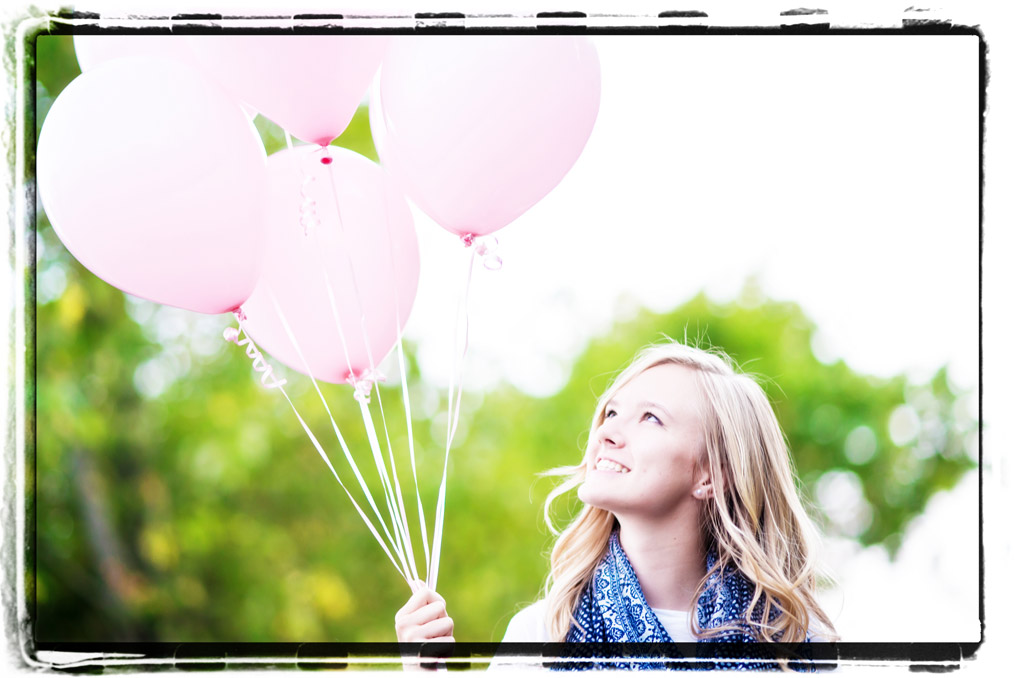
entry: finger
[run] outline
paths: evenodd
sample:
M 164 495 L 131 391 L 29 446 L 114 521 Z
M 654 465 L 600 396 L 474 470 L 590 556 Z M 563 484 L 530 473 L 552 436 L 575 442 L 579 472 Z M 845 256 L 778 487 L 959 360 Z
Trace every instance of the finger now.
M 445 609 L 443 601 L 436 601 L 425 606 L 419 610 L 396 619 L 395 629 L 397 637 L 400 642 L 418 642 L 427 639 L 428 635 L 420 630 L 427 624 L 442 619 L 450 620 Z M 442 633 L 431 633 L 432 636 L 445 635 Z
M 400 642 L 428 642 L 432 639 L 450 635 L 454 627 L 454 624 L 450 617 L 445 616 L 424 624 L 410 626 L 406 628 L 400 636 Z
M 419 589 L 413 593 L 406 603 L 396 614 L 397 617 L 414 611 L 428 602 L 428 589 Z
M 412 633 L 415 628 L 419 626 L 421 622 L 418 618 L 421 606 L 426 607 L 425 598 L 425 594 L 421 592 L 418 594 L 414 594 L 406 604 L 395 614 L 394 624 L 397 638 L 401 642 L 408 642 L 407 636 Z
M 430 640 L 447 636 L 451 636 L 454 627 L 454 623 L 451 617 L 445 616 L 420 626 L 420 629 L 423 639 L 429 642 Z
M 432 642 L 439 642 L 454 643 L 455 641 L 454 637 L 450 635 L 445 635 L 447 636 L 442 636 L 434 638 L 430 638 L 425 641 L 429 643 Z
M 417 626 L 421 626 L 436 619 L 447 617 L 445 602 L 441 600 L 430 603 L 415 611 L 404 616 L 401 620 L 401 625 L 406 628 Z
M 444 601 L 433 589 L 424 588 L 418 590 L 411 596 L 407 602 L 396 614 L 396 620 L 401 618 L 418 610 L 422 607 L 428 604 L 439 600 Z

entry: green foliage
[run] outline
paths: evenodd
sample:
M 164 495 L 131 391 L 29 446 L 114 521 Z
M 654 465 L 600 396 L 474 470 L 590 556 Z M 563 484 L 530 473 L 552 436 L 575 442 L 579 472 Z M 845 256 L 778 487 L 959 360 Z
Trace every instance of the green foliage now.
M 260 386 L 243 351 L 220 338 L 231 317 L 205 317 L 128 298 L 83 269 L 63 248 L 40 211 L 37 295 L 36 397 L 37 639 L 72 641 L 394 641 L 393 615 L 410 594 L 307 438 L 283 397 Z M 738 301 L 719 305 L 700 295 L 666 314 L 639 311 L 582 350 L 563 389 L 549 398 L 533 398 L 505 384 L 485 394 L 466 393 L 460 435 L 452 449 L 440 589 L 446 597 L 460 640 L 498 640 L 514 611 L 539 597 L 552 537 L 542 520 L 542 502 L 554 483 L 540 472 L 580 460 L 596 397 L 639 348 L 666 335 L 721 347 L 763 381 L 786 432 L 805 495 L 827 530 L 895 548 L 902 530 L 935 492 L 952 486 L 973 463 L 968 445 L 977 424 L 965 416 L 942 370 L 927 385 L 860 375 L 843 363 L 823 364 L 810 350 L 814 326 L 795 304 L 765 300 L 749 283 Z M 444 450 L 441 387 L 421 382 L 411 346 L 406 346 L 414 408 L 413 434 L 423 500 L 431 530 Z M 369 514 L 316 393 L 301 375 L 286 374 L 294 402 L 326 449 L 342 480 Z M 381 495 L 361 418 L 347 387 L 324 386 L 324 394 L 375 497 Z M 400 388 L 386 385 L 380 392 L 412 524 L 416 513 Z M 41 97 L 56 96 L 76 72 L 63 38 L 40 38 Z M 844 522 L 821 501 L 822 488 L 846 477 L 862 489 L 868 518 Z M 338 143 L 376 159 L 363 107 Z M 259 117 L 257 125 L 270 153 L 286 146 L 278 128 Z M 557 510 L 558 525 L 578 506 L 573 497 Z M 438 400 L 436 417 L 424 416 L 421 400 Z M 381 423 L 377 397 L 371 406 L 375 423 Z
M 36 40 L 37 83 L 43 85 L 49 92 L 60 93 L 80 72 L 74 51 L 73 37 L 65 35 L 56 36 L 40 34 Z
M 357 110 L 345 131 L 331 144 L 354 151 L 378 163 L 378 156 L 371 137 L 367 107 L 363 104 Z M 287 142 L 284 130 L 273 122 L 259 115 L 255 120 L 255 125 L 261 136 L 265 146 L 266 152 L 270 155 L 287 147 Z M 294 144 L 302 143 L 297 140 L 290 140 Z
M 344 640 L 381 641 L 392 639 L 391 618 L 409 594 L 308 441 L 282 398 L 259 385 L 241 351 L 225 343 L 211 352 L 193 347 L 215 339 L 229 317 L 188 325 L 175 340 L 160 326 L 177 322 L 183 313 L 125 299 L 62 254 L 39 267 L 42 278 L 55 265 L 68 270 L 65 292 L 38 309 L 38 445 L 39 637 L 84 640 L 110 639 L 307 641 Z M 892 541 L 935 491 L 951 486 L 973 463 L 962 445 L 963 425 L 948 420 L 955 399 L 941 373 L 927 386 L 867 378 L 839 363 L 823 366 L 809 350 L 810 324 L 794 305 L 767 302 L 748 308 L 735 304 L 717 305 L 700 296 L 667 315 L 644 312 L 591 343 L 577 360 L 567 385 L 551 398 L 537 399 L 504 385 L 485 395 L 467 394 L 462 436 L 452 451 L 441 587 L 457 620 L 458 638 L 484 641 L 498 638 L 518 604 L 538 598 L 552 537 L 542 523 L 542 502 L 553 481 L 537 478 L 542 470 L 579 461 L 596 395 L 638 348 L 666 334 L 683 338 L 685 327 L 695 327 L 740 360 L 758 356 L 749 367 L 763 379 L 783 422 L 808 496 L 829 471 L 856 473 L 872 508 L 871 521 L 857 536 L 866 544 Z M 325 390 L 337 422 L 376 496 L 381 497 L 362 424 L 347 389 L 334 387 Z M 901 405 L 943 417 L 945 434 L 931 436 L 932 453 L 915 455 L 920 436 L 909 446 L 895 445 L 887 432 L 889 420 Z M 414 429 L 424 504 L 431 522 L 444 447 L 418 409 Z M 366 511 L 315 392 L 290 374 L 295 401 Z M 414 509 L 398 389 L 383 388 L 382 397 L 411 517 Z M 186 346 L 187 366 L 159 395 L 147 397 L 140 375 L 152 364 L 171 371 L 178 345 Z M 875 431 L 875 452 L 865 459 L 845 453 L 847 436 L 860 425 Z M 111 553 L 121 561 L 122 572 L 102 570 Z

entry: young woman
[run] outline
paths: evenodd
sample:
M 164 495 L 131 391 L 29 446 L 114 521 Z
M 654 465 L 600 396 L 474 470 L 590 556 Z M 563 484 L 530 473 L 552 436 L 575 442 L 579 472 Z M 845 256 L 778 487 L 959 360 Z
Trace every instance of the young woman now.
M 555 498 L 575 487 L 585 505 L 554 545 L 544 598 L 515 615 L 505 633 L 504 642 L 796 642 L 835 639 L 833 625 L 816 602 L 815 530 L 799 498 L 785 440 L 767 396 L 753 379 L 734 370 L 725 356 L 673 342 L 645 348 L 608 388 L 597 405 L 584 459 L 579 465 L 551 472 L 569 477 L 548 498 L 544 512 L 549 524 L 549 506 Z M 453 624 L 438 593 L 421 588 L 395 616 L 399 642 L 453 641 Z

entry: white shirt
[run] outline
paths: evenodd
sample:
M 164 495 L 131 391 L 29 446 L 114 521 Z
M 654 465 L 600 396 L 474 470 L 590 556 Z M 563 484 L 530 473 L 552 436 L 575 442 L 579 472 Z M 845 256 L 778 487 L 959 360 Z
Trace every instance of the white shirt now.
M 537 602 L 523 609 L 512 618 L 507 628 L 502 642 L 533 643 L 551 642 L 545 621 L 546 607 L 546 600 L 542 599 Z M 674 642 L 697 642 L 697 638 L 692 633 L 690 627 L 690 615 L 688 611 L 682 611 L 651 608 L 654 613 Z

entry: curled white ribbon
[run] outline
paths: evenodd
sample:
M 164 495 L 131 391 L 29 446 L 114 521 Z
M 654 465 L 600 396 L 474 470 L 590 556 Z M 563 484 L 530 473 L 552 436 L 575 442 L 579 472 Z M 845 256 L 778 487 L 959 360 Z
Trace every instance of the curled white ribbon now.
M 483 260 L 484 267 L 491 271 L 501 270 L 504 261 L 495 253 L 500 243 L 494 235 L 482 236 L 467 233 L 459 238 L 466 248 L 474 248 L 475 254 Z
M 310 231 L 320 225 L 320 220 L 317 215 L 316 210 L 316 203 L 309 195 L 309 186 L 315 181 L 314 177 L 304 173 L 300 193 L 301 201 L 299 213 L 299 222 L 303 227 L 305 235 L 309 235 Z
M 261 374 L 261 384 L 269 389 L 280 388 L 288 382 L 284 379 L 276 379 L 272 377 L 272 366 L 266 362 L 263 355 L 256 347 L 248 336 L 240 337 L 241 329 L 229 327 L 224 330 L 223 335 L 225 340 L 236 344 L 241 347 L 245 347 L 246 356 L 252 359 L 252 364 L 254 371 Z

